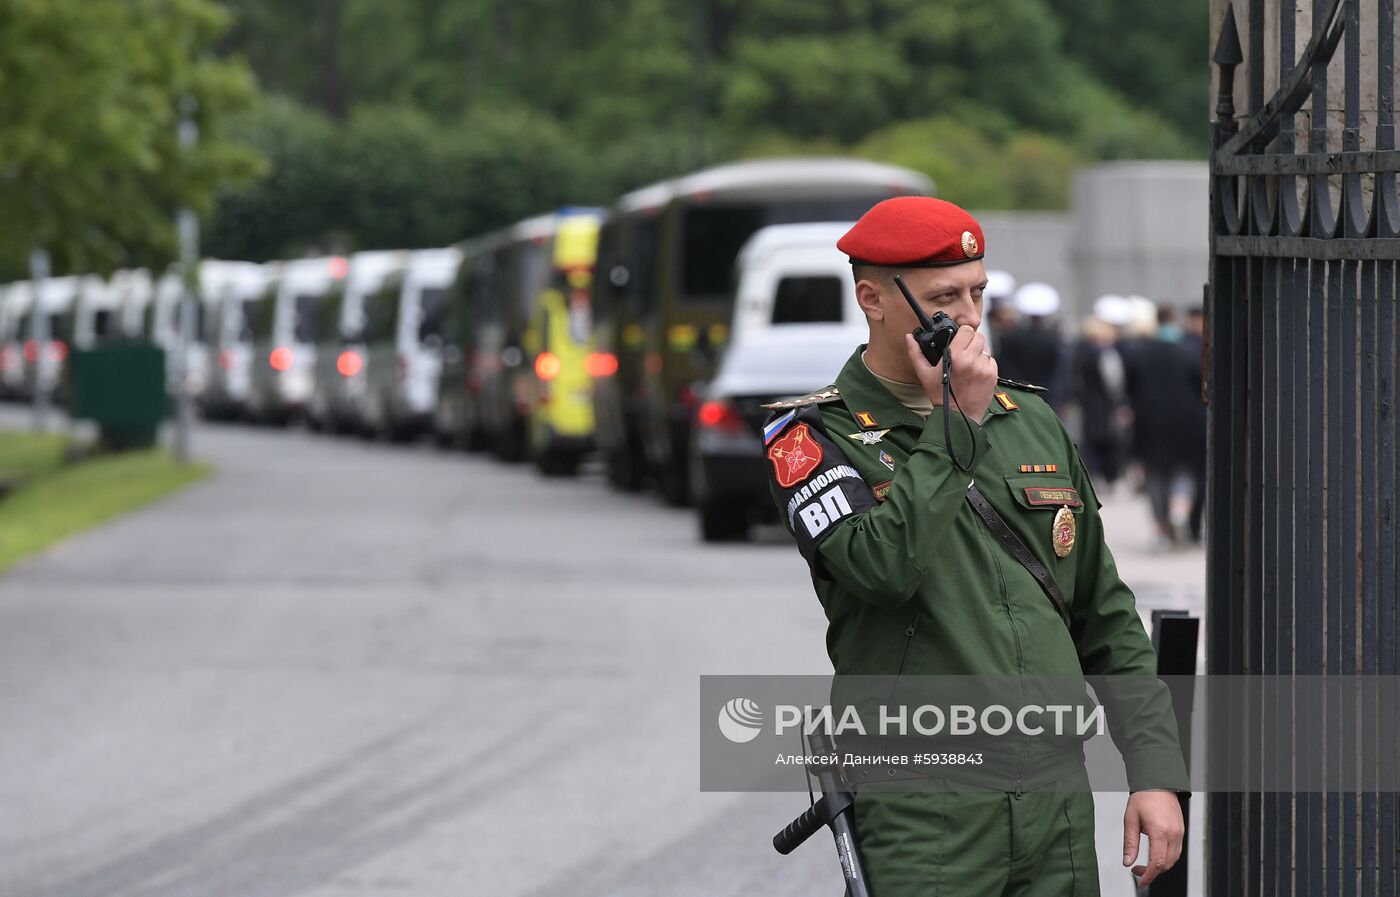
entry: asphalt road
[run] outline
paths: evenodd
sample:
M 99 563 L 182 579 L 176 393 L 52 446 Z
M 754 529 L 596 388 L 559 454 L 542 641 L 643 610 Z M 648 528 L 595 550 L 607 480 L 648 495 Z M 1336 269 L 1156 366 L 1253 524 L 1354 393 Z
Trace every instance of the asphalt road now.
M 804 895 L 841 892 L 829 840 L 782 859 L 768 846 L 771 835 L 806 803 L 795 794 L 706 794 L 698 790 L 698 676 L 716 673 L 825 673 L 824 622 L 799 556 L 778 532 L 753 545 L 702 547 L 692 515 L 607 491 L 596 474 L 561 482 L 476 457 L 237 427 L 202 427 L 196 434 L 198 453 L 217 465 L 215 477 L 165 501 L 73 539 L 0 577 L 0 894 L 4 897 L 281 897 L 285 895 Z M 1145 615 L 1155 605 L 1201 609 L 1202 554 L 1149 554 L 1144 512 L 1136 499 L 1110 497 L 1106 507 L 1115 551 Z M 1100 852 L 1115 869 L 1123 795 L 1105 795 L 1100 807 Z M 1130 893 L 1120 871 L 1103 885 L 1106 897 Z M 0 426 L 22 419 L 5 410 Z

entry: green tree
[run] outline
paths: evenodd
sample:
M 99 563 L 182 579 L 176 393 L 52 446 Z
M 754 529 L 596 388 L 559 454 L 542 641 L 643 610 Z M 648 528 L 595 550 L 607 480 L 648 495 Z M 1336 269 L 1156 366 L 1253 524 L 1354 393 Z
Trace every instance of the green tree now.
M 0 0 L 0 209 L 0 261 L 12 275 L 20 273 L 30 248 L 48 247 L 59 270 L 105 269 L 127 261 L 158 265 L 174 257 L 173 212 L 182 203 L 206 211 L 219 184 L 255 173 L 257 155 L 227 140 L 224 116 L 256 95 L 250 72 L 239 62 L 216 58 L 209 52 L 228 17 L 210 0 Z M 202 139 L 195 152 L 182 151 L 175 136 L 179 102 L 185 95 L 196 99 Z
M 1138 109 L 1151 111 L 1172 129 L 1188 137 L 1190 154 L 1204 156 L 1206 124 L 1211 106 L 1209 95 L 1209 0 L 1175 0 L 1169 3 L 1134 3 L 1123 0 L 1045 0 L 1065 26 L 1060 35 L 1064 53 L 1077 62 L 1100 83 L 1110 87 Z
M 216 257 L 257 260 L 298 255 L 307 250 L 339 248 L 350 241 L 345 196 L 339 187 L 341 130 L 325 116 L 283 97 L 272 97 L 232 119 L 228 126 L 266 161 L 263 176 L 251 183 L 231 186 L 222 191 L 204 234 L 204 254 Z
M 274 175 L 257 186 L 226 194 L 213 227 L 229 242 L 265 258 L 314 246 L 426 245 L 468 237 L 560 204 L 607 202 L 629 188 L 729 158 L 787 152 L 851 153 L 912 166 L 933 176 L 941 194 L 980 208 L 1058 208 L 1067 204 L 1072 168 L 1100 159 L 1199 155 L 1201 149 L 1181 109 L 1195 104 L 1193 79 L 1206 71 L 1187 37 L 1203 0 L 1158 5 L 1148 12 L 1126 0 L 752 0 L 602 0 L 563 5 L 551 0 L 346 0 L 224 0 L 237 18 L 224 49 L 248 55 L 269 90 L 325 114 L 298 122 L 295 110 L 251 116 L 249 138 L 274 160 Z
M 754 36 L 737 40 L 723 84 L 720 105 L 730 127 L 752 132 L 769 130 L 798 137 L 830 137 L 843 142 L 853 142 L 891 120 L 911 86 L 911 74 L 896 55 L 883 48 L 872 33 L 859 33 L 836 36 L 792 36 L 765 40 Z

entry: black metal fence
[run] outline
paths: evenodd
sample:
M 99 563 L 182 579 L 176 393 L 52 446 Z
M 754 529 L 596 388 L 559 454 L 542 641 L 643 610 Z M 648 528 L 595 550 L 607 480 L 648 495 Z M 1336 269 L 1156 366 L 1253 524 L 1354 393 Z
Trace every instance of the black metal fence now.
M 1207 667 L 1212 674 L 1397 674 L 1397 262 L 1400 258 L 1399 156 L 1394 135 L 1394 0 L 1249 0 L 1226 7 L 1213 57 L 1221 74 L 1213 132 L 1208 372 L 1210 447 Z M 1210 897 L 1394 897 L 1400 853 L 1396 794 L 1371 793 L 1217 794 L 1208 797 L 1207 886 Z M 1340 709 L 1295 739 L 1329 738 L 1363 757 L 1397 749 L 1397 734 L 1362 720 L 1342 731 Z M 1286 756 L 1291 746 L 1244 736 L 1234 747 L 1242 757 Z M 1245 63 L 1246 116 L 1236 120 L 1234 74 Z

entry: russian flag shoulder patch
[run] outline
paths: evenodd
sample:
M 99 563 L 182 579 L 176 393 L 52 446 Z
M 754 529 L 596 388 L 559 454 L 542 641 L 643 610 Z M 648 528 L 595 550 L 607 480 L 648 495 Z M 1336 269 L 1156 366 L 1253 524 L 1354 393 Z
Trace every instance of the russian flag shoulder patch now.
M 768 445 L 784 428 L 789 423 L 793 420 L 797 413 L 795 409 L 789 411 L 765 425 L 763 429 L 763 437 L 764 445 Z

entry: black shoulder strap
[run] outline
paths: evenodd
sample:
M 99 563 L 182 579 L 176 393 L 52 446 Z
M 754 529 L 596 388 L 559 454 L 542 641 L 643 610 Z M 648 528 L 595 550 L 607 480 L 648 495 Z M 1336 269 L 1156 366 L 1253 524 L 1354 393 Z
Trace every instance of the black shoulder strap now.
M 998 376 L 997 381 L 998 385 L 1009 386 L 1036 393 L 1044 393 L 1048 391 L 1046 387 L 1014 380 Z
M 1051 573 L 1034 555 L 1017 536 L 973 483 L 969 485 L 966 495 L 967 502 L 974 510 L 1000 544 L 1033 576 L 1068 628 L 1070 624 L 1070 618 L 1064 597 Z

